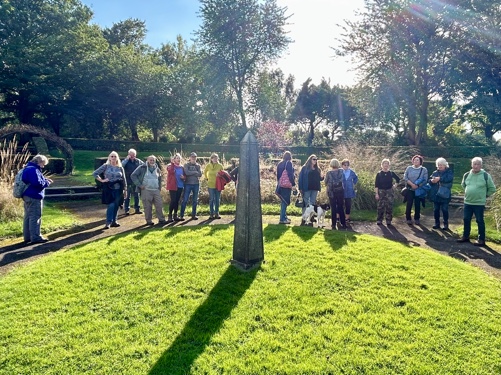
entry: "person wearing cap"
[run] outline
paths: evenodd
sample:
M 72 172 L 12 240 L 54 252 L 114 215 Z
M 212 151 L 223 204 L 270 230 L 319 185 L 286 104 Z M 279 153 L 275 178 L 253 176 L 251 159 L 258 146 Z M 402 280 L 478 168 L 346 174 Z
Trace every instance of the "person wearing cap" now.
M 191 152 L 188 162 L 184 166 L 186 178 L 184 185 L 184 194 L 183 199 L 181 205 L 180 218 L 184 219 L 185 210 L 190 196 L 192 193 L 192 205 L 191 220 L 198 220 L 197 213 L 197 208 L 199 189 L 200 184 L 199 179 L 202 175 L 201 169 L 201 165 L 197 161 L 197 155 L 195 152 Z

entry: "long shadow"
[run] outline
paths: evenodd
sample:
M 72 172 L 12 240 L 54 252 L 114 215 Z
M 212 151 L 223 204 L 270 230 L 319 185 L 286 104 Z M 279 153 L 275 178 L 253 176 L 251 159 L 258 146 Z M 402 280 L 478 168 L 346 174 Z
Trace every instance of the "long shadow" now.
M 302 226 L 292 226 L 292 231 L 302 239 L 306 241 L 310 240 L 318 231 L 318 227 Z
M 255 278 L 259 269 L 244 273 L 230 265 L 216 284 L 203 304 L 199 306 L 181 332 L 170 346 L 162 355 L 150 371 L 149 375 L 160 374 L 179 375 L 188 373 L 195 360 L 202 354 L 214 335 L 218 332 L 226 319 L 227 319 Z

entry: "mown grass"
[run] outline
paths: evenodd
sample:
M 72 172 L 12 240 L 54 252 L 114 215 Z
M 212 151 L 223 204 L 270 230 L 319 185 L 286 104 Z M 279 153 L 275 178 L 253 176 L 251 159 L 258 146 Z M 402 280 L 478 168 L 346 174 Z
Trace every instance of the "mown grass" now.
M 228 264 L 232 251 L 233 227 L 221 225 L 192 228 L 154 229 L 104 239 L 73 249 L 52 254 L 13 271 L 0 279 L 0 374 L 13 374 L 346 374 L 501 374 L 501 283 L 469 265 L 432 252 L 365 235 L 300 227 L 268 225 L 264 228 L 266 262 L 258 269 L 244 274 Z

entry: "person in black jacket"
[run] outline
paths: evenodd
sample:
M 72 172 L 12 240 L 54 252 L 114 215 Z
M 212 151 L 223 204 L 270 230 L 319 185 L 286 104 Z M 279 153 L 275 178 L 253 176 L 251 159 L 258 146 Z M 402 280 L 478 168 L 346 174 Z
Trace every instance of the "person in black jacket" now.
M 395 180 L 397 184 L 400 182 L 400 178 L 395 173 L 389 169 L 390 165 L 389 159 L 383 159 L 381 166 L 381 171 L 377 173 L 375 180 L 375 198 L 378 202 L 377 209 L 377 224 L 381 226 L 383 218 L 386 214 L 386 224 L 390 226 L 393 216 L 393 212 L 394 192 L 393 187 L 394 185 L 393 180 Z
M 449 214 L 448 210 L 451 197 L 451 190 L 453 183 L 453 173 L 449 166 L 448 162 L 443 158 L 438 158 L 436 161 L 437 170 L 432 173 L 430 177 L 430 183 L 431 189 L 430 193 L 434 206 L 434 214 L 435 224 L 432 229 L 440 229 L 440 211 L 442 211 L 443 221 L 444 225 L 442 229 L 447 230 L 449 229 L 448 222 Z

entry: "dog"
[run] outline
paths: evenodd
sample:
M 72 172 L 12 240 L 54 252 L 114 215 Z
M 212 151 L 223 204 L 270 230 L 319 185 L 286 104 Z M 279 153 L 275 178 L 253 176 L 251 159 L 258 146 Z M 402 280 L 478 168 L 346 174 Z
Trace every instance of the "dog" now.
M 325 216 L 327 211 L 331 208 L 329 204 L 324 204 L 320 205 L 309 205 L 305 210 L 304 214 L 302 215 L 302 219 L 305 225 L 314 225 L 312 220 L 316 215 L 317 219 L 317 225 L 320 229 L 324 227 Z

